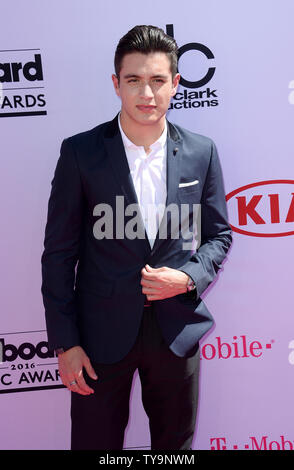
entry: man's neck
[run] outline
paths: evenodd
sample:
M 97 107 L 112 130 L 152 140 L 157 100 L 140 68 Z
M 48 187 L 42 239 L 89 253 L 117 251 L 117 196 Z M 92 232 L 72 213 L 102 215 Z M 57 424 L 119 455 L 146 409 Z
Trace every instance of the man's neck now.
M 150 146 L 160 137 L 164 130 L 165 126 L 165 115 L 157 123 L 149 125 L 141 125 L 132 120 L 121 110 L 120 117 L 120 123 L 122 128 L 124 132 L 131 142 L 138 146 L 143 146 L 147 154 L 150 153 Z

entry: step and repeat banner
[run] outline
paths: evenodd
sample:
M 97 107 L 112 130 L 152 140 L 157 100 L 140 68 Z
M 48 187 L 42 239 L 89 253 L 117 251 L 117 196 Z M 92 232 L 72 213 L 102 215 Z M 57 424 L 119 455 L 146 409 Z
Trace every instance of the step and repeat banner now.
M 294 331 L 293 280 L 294 250 L 294 177 L 293 148 L 294 96 L 293 25 L 294 5 L 292 0 L 235 1 L 231 0 L 152 1 L 140 6 L 133 0 L 118 2 L 69 0 L 13 1 L 1 3 L 2 19 L 0 33 L 1 231 L 1 243 L 0 398 L 0 449 L 68 449 L 70 445 L 70 392 L 64 388 L 59 377 L 57 358 L 48 350 L 41 290 L 41 259 L 51 182 L 63 139 L 113 118 L 120 108 L 120 102 L 114 92 L 111 78 L 115 48 L 119 39 L 136 24 L 152 24 L 161 27 L 176 39 L 179 47 L 179 70 L 182 80 L 168 112 L 169 120 L 215 140 L 222 163 L 230 222 L 234 239 L 228 256 L 218 277 L 202 297 L 215 318 L 215 325 L 201 341 L 201 375 L 198 419 L 193 444 L 194 449 L 294 450 L 293 420 Z M 136 370 L 130 402 L 130 417 L 123 448 L 150 449 L 148 420 L 141 402 L 141 384 Z

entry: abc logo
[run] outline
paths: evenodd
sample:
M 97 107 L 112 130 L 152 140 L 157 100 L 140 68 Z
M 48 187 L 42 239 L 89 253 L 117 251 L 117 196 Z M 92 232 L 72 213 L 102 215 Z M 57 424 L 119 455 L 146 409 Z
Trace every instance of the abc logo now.
M 211 50 L 206 46 L 200 43 L 189 43 L 182 46 L 178 48 L 178 61 L 183 54 L 189 51 L 194 50 L 198 51 L 205 55 L 207 59 L 214 59 L 214 56 Z M 190 88 L 198 88 L 202 87 L 208 83 L 212 78 L 215 72 L 215 67 L 209 67 L 207 72 L 204 77 L 199 80 L 192 81 L 186 80 L 182 75 L 180 79 L 180 83 L 183 87 Z M 174 25 L 170 24 L 166 26 L 166 33 L 174 39 L 174 31 L 173 26 Z
M 48 342 L 44 341 L 39 342 L 37 345 L 33 345 L 32 343 L 26 342 L 23 343 L 17 347 L 12 344 L 5 344 L 4 338 L 0 338 L 0 346 L 1 344 L 0 350 L 2 354 L 2 358 L 0 358 L 3 362 L 7 361 L 11 362 L 16 360 L 18 357 L 24 360 L 31 360 L 34 356 L 38 356 L 40 358 L 45 359 L 50 357 L 54 357 L 54 351 L 49 351 L 48 346 Z

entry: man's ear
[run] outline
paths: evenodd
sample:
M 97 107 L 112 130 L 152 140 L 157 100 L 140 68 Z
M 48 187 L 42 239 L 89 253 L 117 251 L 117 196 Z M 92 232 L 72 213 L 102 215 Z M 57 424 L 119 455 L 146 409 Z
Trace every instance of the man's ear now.
M 112 79 L 115 91 L 118 97 L 120 97 L 119 81 L 117 76 L 114 74 L 112 74 Z
M 180 74 L 178 72 L 174 77 L 172 81 L 172 91 L 171 96 L 174 96 L 176 94 L 178 85 L 179 85 L 180 78 Z

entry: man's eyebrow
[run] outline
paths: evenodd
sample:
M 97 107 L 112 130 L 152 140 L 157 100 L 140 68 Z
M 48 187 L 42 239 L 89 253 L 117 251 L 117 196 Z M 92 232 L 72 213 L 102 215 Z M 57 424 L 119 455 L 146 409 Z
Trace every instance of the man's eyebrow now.
M 123 76 L 124 79 L 133 78 L 141 78 L 137 75 L 135 74 L 130 73 L 132 74 L 127 74 Z
M 125 79 L 134 78 L 141 78 L 140 76 L 136 74 L 131 73 L 129 74 L 123 75 L 124 80 Z M 168 76 L 163 74 L 159 74 L 151 76 L 151 78 L 157 78 L 168 79 Z
M 162 74 L 158 74 L 151 77 L 152 78 L 158 78 L 166 79 L 170 78 L 166 75 Z

